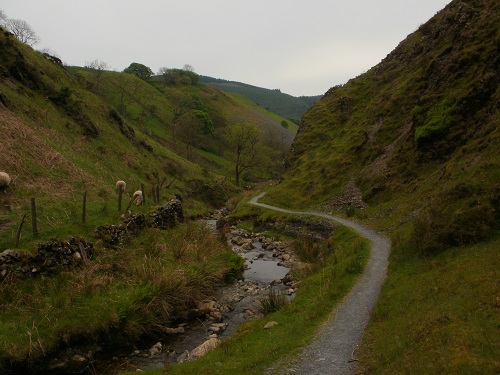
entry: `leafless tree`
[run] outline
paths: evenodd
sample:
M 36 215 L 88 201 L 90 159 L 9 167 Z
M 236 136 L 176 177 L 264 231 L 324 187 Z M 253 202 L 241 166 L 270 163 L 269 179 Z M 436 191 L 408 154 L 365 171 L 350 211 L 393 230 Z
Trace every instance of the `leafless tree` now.
M 36 45 L 39 41 L 39 38 L 33 29 L 29 25 L 26 21 L 19 19 L 7 19 L 5 23 L 5 28 L 10 32 L 18 39 L 22 42 L 30 46 Z
M 0 26 L 4 28 L 5 28 L 5 25 L 7 21 L 7 17 L 4 11 L 0 9 Z
M 105 70 L 109 70 L 109 66 L 106 62 L 95 59 L 95 60 L 88 62 L 87 61 L 84 67 L 93 71 L 93 76 L 92 80 L 93 85 L 93 89 L 97 94 L 99 91 L 101 82 L 103 78 Z
M 101 71 L 110 69 L 107 63 L 103 61 L 96 59 L 92 61 L 86 63 L 85 67 L 89 69 L 95 70 L 99 70 Z

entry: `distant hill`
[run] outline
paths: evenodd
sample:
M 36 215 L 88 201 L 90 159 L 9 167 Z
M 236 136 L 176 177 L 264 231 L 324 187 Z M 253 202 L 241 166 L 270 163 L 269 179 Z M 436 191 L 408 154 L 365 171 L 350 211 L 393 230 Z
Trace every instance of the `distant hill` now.
M 269 89 L 253 86 L 248 84 L 205 76 L 200 76 L 200 83 L 215 87 L 222 91 L 227 92 L 241 94 L 260 106 L 289 120 L 299 125 L 302 117 L 309 107 L 320 99 L 322 95 L 312 96 L 304 96 L 296 97 L 283 93 L 278 89 Z

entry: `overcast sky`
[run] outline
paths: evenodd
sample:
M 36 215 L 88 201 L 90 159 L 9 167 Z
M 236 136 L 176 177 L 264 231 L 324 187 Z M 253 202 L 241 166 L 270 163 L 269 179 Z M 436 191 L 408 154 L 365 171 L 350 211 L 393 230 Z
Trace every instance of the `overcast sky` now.
M 24 19 L 35 30 L 41 40 L 36 49 L 50 48 L 67 64 L 82 66 L 96 58 L 105 62 L 113 69 L 121 71 L 134 61 L 148 66 L 156 73 L 160 67 L 181 68 L 186 64 L 192 65 L 198 74 L 242 82 L 265 88 L 278 89 L 293 96 L 323 94 L 332 86 L 344 83 L 380 62 L 397 44 L 445 6 L 450 0 L 234 0 L 84 0 L 1 0 L 0 7 L 8 18 Z

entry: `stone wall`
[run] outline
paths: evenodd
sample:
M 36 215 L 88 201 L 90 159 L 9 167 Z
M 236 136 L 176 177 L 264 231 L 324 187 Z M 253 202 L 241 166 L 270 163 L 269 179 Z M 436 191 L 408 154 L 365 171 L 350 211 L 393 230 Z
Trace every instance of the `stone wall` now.
M 82 238 L 69 237 L 67 241 L 56 238 L 38 244 L 36 255 L 29 254 L 9 249 L 0 253 L 0 281 L 13 278 L 22 278 L 44 274 L 55 274 L 65 270 L 70 270 L 80 266 L 90 259 L 94 253 L 94 248 L 92 243 L 86 241 Z M 95 237 L 101 240 L 104 248 L 117 248 L 123 245 L 128 238 L 137 234 L 146 227 L 165 229 L 174 227 L 179 222 L 184 222 L 182 204 L 179 198 L 175 197 L 164 205 L 156 207 L 150 214 L 151 220 L 143 214 L 132 214 L 128 212 L 122 216 L 122 223 L 118 225 L 104 225 L 95 227 Z

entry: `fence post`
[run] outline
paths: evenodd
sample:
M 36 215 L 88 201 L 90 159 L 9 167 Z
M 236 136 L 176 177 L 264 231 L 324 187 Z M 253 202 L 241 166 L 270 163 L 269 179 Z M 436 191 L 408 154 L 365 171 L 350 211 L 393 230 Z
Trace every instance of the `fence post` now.
M 19 225 L 16 237 L 16 243 L 15 247 L 17 248 L 19 247 L 20 237 L 22 229 L 26 215 L 26 213 L 25 213 L 22 218 L 20 225 Z
M 154 202 L 155 203 L 157 203 L 156 196 L 155 188 L 153 184 L 152 189 L 152 194 Z

